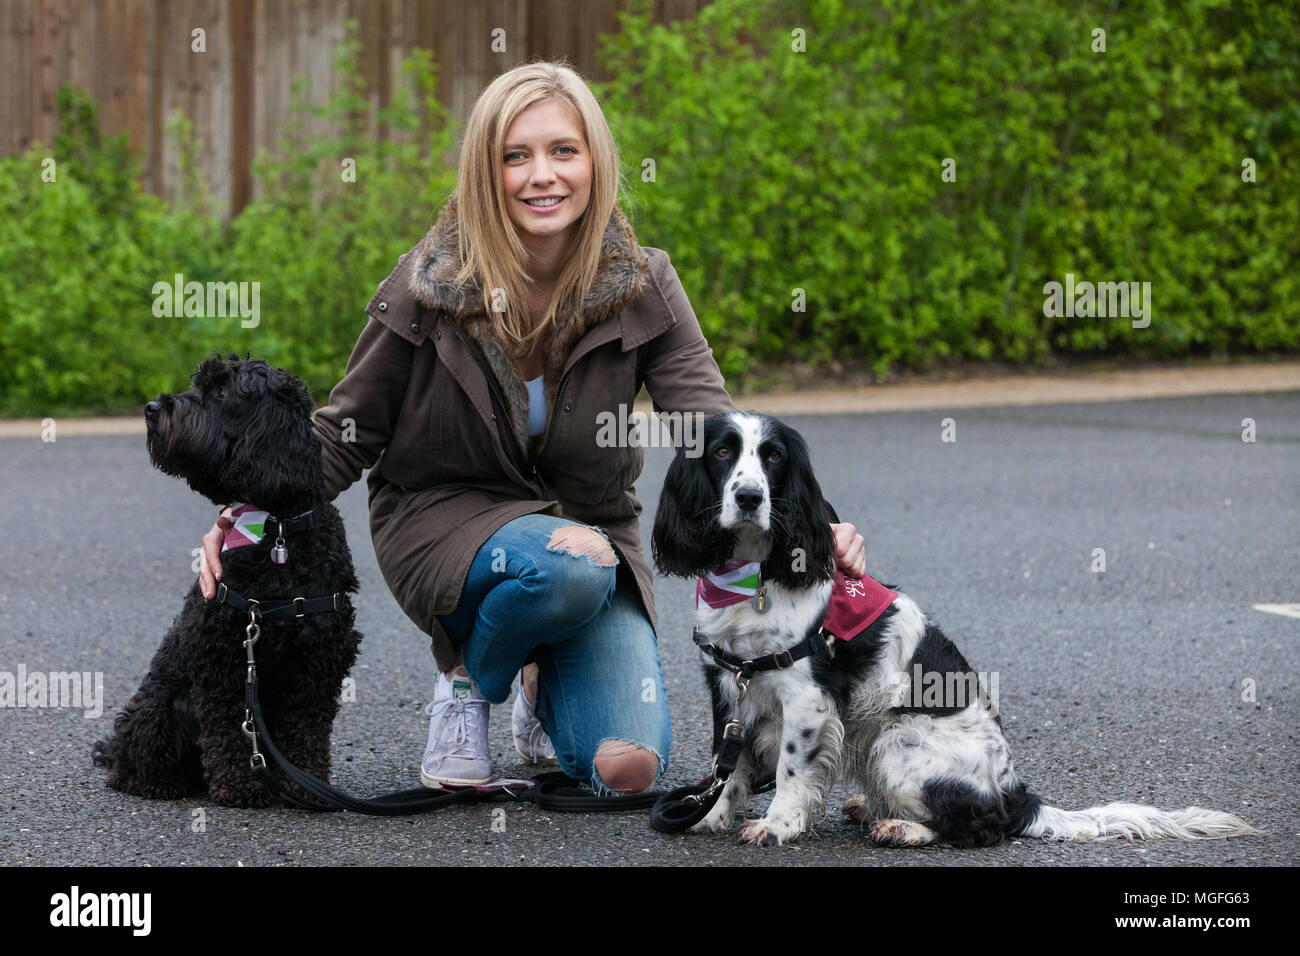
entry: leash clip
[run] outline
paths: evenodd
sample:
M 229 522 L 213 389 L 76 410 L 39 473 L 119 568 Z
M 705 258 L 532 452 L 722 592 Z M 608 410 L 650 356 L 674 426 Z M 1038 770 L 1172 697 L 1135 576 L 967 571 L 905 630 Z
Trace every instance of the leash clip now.
M 246 660 L 249 670 L 249 676 L 251 681 L 252 671 L 255 665 L 254 646 L 260 637 L 260 626 L 257 622 L 258 609 L 254 606 L 250 611 L 250 620 L 246 628 L 246 638 L 243 642 L 246 652 Z M 255 606 L 256 602 L 249 601 Z
M 737 687 L 737 707 L 742 702 L 745 696 L 750 682 L 750 678 L 738 670 L 735 674 L 735 680 Z M 739 724 L 735 721 L 731 721 L 728 725 L 735 724 L 739 729 Z

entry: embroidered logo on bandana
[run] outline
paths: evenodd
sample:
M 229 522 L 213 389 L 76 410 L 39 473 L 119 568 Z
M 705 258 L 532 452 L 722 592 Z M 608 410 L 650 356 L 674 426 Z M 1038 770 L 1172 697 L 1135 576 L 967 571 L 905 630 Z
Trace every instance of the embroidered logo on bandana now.
M 840 640 L 849 641 L 875 622 L 899 595 L 869 577 L 847 579 L 836 570 L 827 614 L 821 626 Z M 736 562 L 713 569 L 697 579 L 696 608 L 702 603 L 712 608 L 721 608 L 751 599 L 758 588 L 760 562 Z
M 258 544 L 264 536 L 265 523 L 269 513 L 248 504 L 234 503 L 231 515 L 233 526 L 227 534 L 222 548 L 223 552 L 234 548 Z
M 709 571 L 697 579 L 696 608 L 700 606 L 701 601 L 711 608 L 720 608 L 753 598 L 757 591 L 761 563 L 756 561 L 745 562 L 740 561 L 727 564 Z
M 869 577 L 858 579 L 846 579 L 841 572 L 836 571 L 828 612 L 821 626 L 840 640 L 850 640 L 876 621 L 898 595 Z

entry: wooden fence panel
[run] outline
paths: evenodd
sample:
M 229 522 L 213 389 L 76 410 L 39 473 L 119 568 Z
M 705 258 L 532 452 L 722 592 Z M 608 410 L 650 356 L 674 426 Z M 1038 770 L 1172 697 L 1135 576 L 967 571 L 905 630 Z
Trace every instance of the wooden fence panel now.
M 191 121 L 201 171 L 217 206 L 228 213 L 242 208 L 255 193 L 249 165 L 260 149 L 275 150 L 290 113 L 292 82 L 299 77 L 309 81 L 311 102 L 324 103 L 335 86 L 335 47 L 345 39 L 347 20 L 357 20 L 358 67 L 369 94 L 369 128 L 373 136 L 392 135 L 378 126 L 378 109 L 391 102 L 401 62 L 416 46 L 431 50 L 439 69 L 439 98 L 462 126 L 477 95 L 495 76 L 529 59 L 564 57 L 589 79 L 605 79 L 597 64 L 598 35 L 618 30 L 617 14 L 628 0 L 0 0 L 0 156 L 26 151 L 37 140 L 51 147 L 58 130 L 57 94 L 67 82 L 90 92 L 100 103 L 101 127 L 107 136 L 126 131 L 130 145 L 144 154 L 142 181 L 146 189 L 174 201 L 181 178 L 179 156 L 166 130 L 168 116 L 180 109 Z M 655 19 L 664 22 L 694 15 L 708 0 L 656 0 Z M 192 51 L 192 30 L 205 30 L 206 52 Z M 504 30 L 505 52 L 493 51 L 493 30 Z M 321 133 L 324 120 L 309 118 L 308 130 Z

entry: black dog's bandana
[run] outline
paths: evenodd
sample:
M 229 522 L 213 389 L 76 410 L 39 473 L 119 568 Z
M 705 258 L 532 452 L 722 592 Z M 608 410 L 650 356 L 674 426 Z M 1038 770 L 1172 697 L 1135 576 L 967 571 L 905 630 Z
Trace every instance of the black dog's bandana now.
M 266 520 L 269 513 L 252 505 L 243 503 L 236 503 L 232 506 L 231 517 L 233 524 L 226 536 L 222 549 L 223 552 L 239 547 L 258 544 L 264 536 Z

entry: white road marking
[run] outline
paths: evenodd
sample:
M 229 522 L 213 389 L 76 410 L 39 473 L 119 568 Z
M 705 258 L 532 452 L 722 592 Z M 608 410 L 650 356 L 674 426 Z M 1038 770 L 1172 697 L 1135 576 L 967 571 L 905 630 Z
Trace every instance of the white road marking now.
M 1296 618 L 1300 618 L 1300 604 L 1294 603 L 1289 604 L 1255 604 L 1252 608 L 1263 612 L 1276 614 Z

